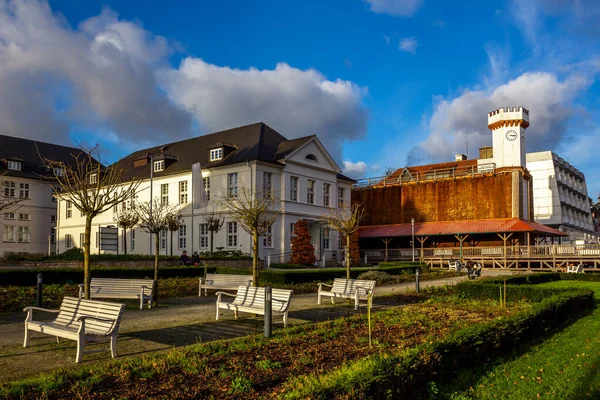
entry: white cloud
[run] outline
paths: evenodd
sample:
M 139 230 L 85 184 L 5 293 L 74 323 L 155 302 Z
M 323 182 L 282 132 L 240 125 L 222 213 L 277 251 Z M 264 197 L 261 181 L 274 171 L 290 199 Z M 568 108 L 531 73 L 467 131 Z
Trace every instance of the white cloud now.
M 387 45 L 390 45 L 391 39 L 390 41 L 390 37 L 386 35 L 382 35 Z
M 530 125 L 527 138 L 527 152 L 553 149 L 558 144 L 565 134 L 567 123 L 577 110 L 574 104 L 575 97 L 590 86 L 591 81 L 579 75 L 574 75 L 561 82 L 554 74 L 542 72 L 530 72 L 490 90 L 469 90 L 453 100 L 438 99 L 434 112 L 429 122 L 431 133 L 422 143 L 412 149 L 408 156 L 408 165 L 431 161 L 451 160 L 452 154 L 465 151 L 467 140 L 472 154 L 476 154 L 477 148 L 491 144 L 491 133 L 487 127 L 487 113 L 500 107 L 509 106 L 523 106 L 530 110 Z
M 407 37 L 401 39 L 398 46 L 399 50 L 410 53 L 414 55 L 418 46 L 418 42 L 416 38 L 414 37 Z
M 214 65 L 197 58 L 190 57 L 183 60 L 178 70 L 164 70 L 161 76 L 161 83 L 172 99 L 194 114 L 203 126 L 210 131 L 228 128 L 259 121 L 263 121 L 288 138 L 316 134 L 336 160 L 341 160 L 343 140 L 360 138 L 366 133 L 368 112 L 361 103 L 366 90 L 348 81 L 337 80 L 331 81 L 315 70 L 301 70 L 280 62 L 273 70 L 260 70 L 253 68 L 244 70 Z
M 91 129 L 116 133 L 126 141 L 149 137 L 181 137 L 190 133 L 192 117 L 189 113 L 172 104 L 159 90 L 152 65 L 160 64 L 171 51 L 166 39 L 149 33 L 136 23 L 120 21 L 115 13 L 107 11 L 82 23 L 78 30 L 72 30 L 61 16 L 55 16 L 47 3 L 33 0 L 0 3 L 0 104 L 0 132 L 8 134 L 62 143 L 67 143 L 71 124 L 77 124 L 82 130 Z
M 370 4 L 370 9 L 372 12 L 389 14 L 395 16 L 407 17 L 411 17 L 416 11 L 422 7 L 423 1 L 421 0 L 364 0 Z
M 355 163 L 349 160 L 345 160 L 343 163 L 343 169 L 342 167 L 343 174 L 353 178 L 359 178 L 364 177 L 367 170 L 367 165 L 364 161 L 359 161 Z

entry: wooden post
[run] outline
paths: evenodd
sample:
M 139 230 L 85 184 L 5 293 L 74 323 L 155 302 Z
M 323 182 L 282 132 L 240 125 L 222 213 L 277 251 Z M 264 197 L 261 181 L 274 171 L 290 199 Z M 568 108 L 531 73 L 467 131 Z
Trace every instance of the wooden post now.
M 459 259 L 462 264 L 463 260 L 463 253 L 462 251 L 464 239 L 465 241 L 469 235 L 470 234 L 462 235 L 458 234 L 454 236 L 460 242 L 460 255 Z
M 531 239 L 530 232 L 527 232 L 527 268 L 530 269 L 531 250 L 531 246 L 530 239 Z
M 420 256 L 420 261 L 421 263 L 424 257 L 424 245 L 425 241 L 429 238 L 426 236 L 424 237 L 417 237 L 417 241 L 418 239 L 421 245 Z
M 512 235 L 512 233 L 508 234 L 498 234 L 500 233 L 496 234 L 503 240 L 503 252 L 504 268 L 507 268 L 507 260 L 506 256 L 507 244 L 506 246 L 507 241 Z
M 388 260 L 388 244 L 391 242 L 392 238 L 381 238 L 385 245 L 385 249 L 384 260 L 386 263 Z

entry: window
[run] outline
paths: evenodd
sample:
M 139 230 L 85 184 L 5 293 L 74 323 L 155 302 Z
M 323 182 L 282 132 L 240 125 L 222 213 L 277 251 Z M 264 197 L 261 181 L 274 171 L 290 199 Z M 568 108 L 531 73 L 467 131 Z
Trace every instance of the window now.
M 85 235 L 84 233 L 80 233 L 80 248 L 83 248 L 84 247 Z
M 13 170 L 20 171 L 21 169 L 21 162 L 15 161 L 8 161 L 8 168 L 9 170 Z
M 223 149 L 221 148 L 217 148 L 219 149 L 211 149 L 210 152 L 210 161 L 213 161 L 222 159 L 223 153 Z
M 264 197 L 270 198 L 273 194 L 272 189 L 272 173 L 267 172 L 263 172 L 263 193 Z
M 323 249 L 328 250 L 330 249 L 330 231 L 329 227 L 324 227 L 323 230 Z
M 95 247 L 98 248 L 99 248 L 99 232 L 96 232 L 95 239 Z
M 238 174 L 236 173 L 230 173 L 232 174 L 228 174 L 228 197 L 237 197 L 238 189 L 238 185 L 237 187 L 238 181 Z
M 66 203 L 66 217 L 67 219 L 72 217 L 72 202 L 67 200 Z
M 328 183 L 324 183 L 323 186 L 323 205 L 329 207 L 330 205 L 330 192 L 331 184 Z
M 135 229 L 131 229 L 130 232 L 130 250 L 133 251 L 135 250 L 135 239 L 136 233 Z
M 56 223 L 56 215 L 51 215 L 51 223 Z
M 161 184 L 161 204 L 164 205 L 168 204 L 169 197 L 168 194 L 168 184 Z
M 209 232 L 207 223 L 204 223 L 199 225 L 200 239 L 200 248 L 205 249 L 209 248 L 208 247 L 208 232 Z
M 208 178 L 203 178 L 203 182 L 207 197 L 207 201 L 211 200 L 210 199 L 210 177 L 206 177 Z
M 4 185 L 4 196 L 7 197 L 15 197 L 15 189 L 16 185 L 14 181 L 5 181 L 3 187 Z
M 179 244 L 179 249 L 185 249 L 187 244 L 186 241 L 186 225 L 181 225 L 179 228 L 178 236 Z
M 160 249 L 162 250 L 166 250 L 167 246 L 167 232 L 166 230 L 162 230 L 160 233 Z
M 56 197 L 53 195 L 51 197 L 51 202 L 56 203 L 57 201 Z
M 273 247 L 272 236 L 272 226 L 269 226 L 263 237 L 263 243 L 264 247 L 268 247 L 271 248 Z
M 19 213 L 19 220 L 23 220 L 27 221 L 30 220 L 30 214 L 26 213 Z
M 51 228 L 50 231 L 50 243 L 56 243 L 56 228 Z
M 154 172 L 159 172 L 164 170 L 164 165 L 165 167 L 164 160 L 154 161 Z
M 98 178 L 97 174 L 91 174 L 90 177 L 90 184 L 96 184 L 98 182 Z
M 343 242 L 343 238 L 344 240 L 343 234 L 340 232 L 338 232 L 338 250 L 342 250 L 343 246 L 344 248 Z
M 4 236 L 3 241 L 6 242 L 15 242 L 15 227 L 13 226 L 4 225 Z
M 66 234 L 65 237 L 65 247 L 68 249 L 72 247 L 72 238 L 71 234 Z
M 338 208 L 343 208 L 345 204 L 345 199 L 344 201 L 345 193 L 345 188 L 340 187 L 339 189 L 338 187 Z
M 305 159 L 316 162 L 317 160 L 316 156 L 313 154 L 308 154 L 305 158 Z
M 290 201 L 294 201 L 297 202 L 298 200 L 298 177 L 296 177 L 292 176 L 291 178 L 290 176 Z
M 54 168 L 53 173 L 54 171 L 54 175 L 60 177 L 64 176 L 64 169 L 62 168 Z
M 29 243 L 30 241 L 30 236 L 29 227 L 25 227 L 21 226 L 20 228 L 19 226 L 18 242 L 21 243 Z
M 307 203 L 310 204 L 314 204 L 314 195 L 315 181 L 313 180 L 308 180 L 307 183 Z
M 188 200 L 188 181 L 180 181 L 179 184 L 179 203 L 180 205 L 187 204 Z
M 20 183 L 20 193 L 19 197 L 22 198 L 28 199 L 30 196 L 30 185 L 27 183 Z
M 227 239 L 228 239 L 227 243 L 228 247 L 232 248 L 233 247 L 237 247 L 237 222 L 228 222 L 228 235 Z
M 15 214 L 14 212 L 10 212 L 8 213 L 4 213 L 4 219 L 8 219 L 13 220 L 15 219 Z
M 290 243 L 294 240 L 295 236 L 295 223 L 290 223 Z

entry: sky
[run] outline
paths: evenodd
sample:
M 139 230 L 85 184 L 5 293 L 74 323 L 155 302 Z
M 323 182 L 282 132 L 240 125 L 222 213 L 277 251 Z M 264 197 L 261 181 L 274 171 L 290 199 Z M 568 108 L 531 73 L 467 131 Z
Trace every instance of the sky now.
M 600 3 L 596 0 L 509 0 L 503 1 L 365 0 L 155 1 L 0 0 L 0 133 L 62 144 L 89 146 L 99 144 L 105 160 L 112 162 L 138 149 L 261 121 L 290 139 L 313 134 L 319 137 L 345 174 L 357 178 L 381 176 L 386 169 L 451 160 L 457 152 L 476 159 L 479 147 L 491 145 L 491 133 L 487 127 L 487 112 L 503 106 L 523 106 L 530 110 L 527 152 L 552 150 L 586 174 L 589 196 L 595 199 L 600 191 L 600 177 L 596 172 L 597 145 L 600 141 L 600 86 L 597 82 L 600 69 Z

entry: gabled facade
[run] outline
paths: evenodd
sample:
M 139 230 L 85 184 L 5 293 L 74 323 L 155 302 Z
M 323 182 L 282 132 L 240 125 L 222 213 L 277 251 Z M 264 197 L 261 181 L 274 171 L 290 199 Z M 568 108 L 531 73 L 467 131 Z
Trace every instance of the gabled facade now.
M 259 240 L 261 259 L 271 253 L 273 262 L 286 261 L 289 257 L 294 224 L 300 219 L 307 219 L 318 260 L 339 258 L 339 239 L 337 233 L 327 229 L 322 218 L 330 207 L 349 204 L 351 186 L 355 181 L 340 174 L 340 169 L 315 135 L 289 140 L 263 123 L 258 123 L 138 151 L 121 160 L 119 164 L 126 172 L 127 179 L 133 177 L 142 180 L 137 193 L 137 201 L 147 201 L 154 197 L 180 206 L 185 226 L 175 233 L 171 244 L 171 232 L 161 233 L 159 244 L 160 254 L 179 254 L 183 251 L 206 251 L 211 248 L 210 235 L 206 226 L 206 215 L 214 213 L 225 217 L 224 227 L 214 235 L 213 249 L 239 250 L 248 254 L 251 249 L 251 237 L 228 214 L 221 204 L 222 199 L 245 188 L 257 193 L 271 191 L 278 200 L 280 213 L 269 234 Z M 58 206 L 58 253 L 81 244 L 84 230 L 84 219 L 73 205 L 68 217 L 68 203 L 60 199 Z M 192 211 L 192 198 L 193 184 L 191 168 L 198 161 L 201 165 L 204 186 L 209 199 L 208 206 Z M 127 232 L 127 253 L 148 254 L 154 251 L 149 235 L 137 227 Z M 99 245 L 99 227 L 115 225 L 116 208 L 100 215 L 93 220 L 91 247 L 93 253 L 102 252 Z M 123 232 L 119 229 L 119 254 L 124 252 Z

